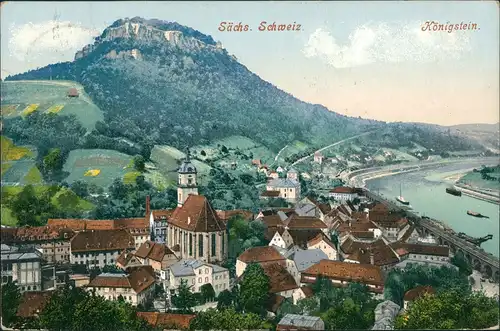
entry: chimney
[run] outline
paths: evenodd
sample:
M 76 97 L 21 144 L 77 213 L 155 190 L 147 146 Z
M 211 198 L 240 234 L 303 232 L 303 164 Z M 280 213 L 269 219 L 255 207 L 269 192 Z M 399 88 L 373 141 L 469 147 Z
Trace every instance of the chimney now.
M 146 196 L 146 207 L 145 205 L 146 210 L 145 212 L 147 220 L 150 216 L 150 196 L 148 196 L 150 195 Z
M 374 260 L 374 255 L 372 251 L 369 252 L 370 259 L 370 263 L 371 265 L 375 265 Z
M 147 278 L 145 276 L 143 279 L 143 282 L 146 282 Z
M 187 223 L 190 224 L 191 220 L 191 219 L 188 215 L 188 218 Z

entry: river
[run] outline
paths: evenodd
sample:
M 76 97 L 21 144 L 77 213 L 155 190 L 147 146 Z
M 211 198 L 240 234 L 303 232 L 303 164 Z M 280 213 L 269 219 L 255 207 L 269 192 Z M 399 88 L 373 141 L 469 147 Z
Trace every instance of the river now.
M 457 197 L 446 193 L 445 189 L 454 182 L 454 178 L 449 178 L 465 172 L 481 165 L 481 161 L 471 162 L 449 165 L 435 169 L 394 175 L 366 181 L 367 187 L 375 193 L 379 193 L 388 199 L 393 200 L 399 195 L 401 184 L 403 197 L 410 203 L 414 211 L 426 216 L 442 221 L 457 232 L 463 232 L 474 237 L 480 237 L 491 233 L 494 238 L 480 245 L 484 250 L 499 257 L 499 221 L 500 217 L 499 205 L 466 196 Z M 467 210 L 475 211 L 490 217 L 489 219 L 472 217 L 466 214 Z

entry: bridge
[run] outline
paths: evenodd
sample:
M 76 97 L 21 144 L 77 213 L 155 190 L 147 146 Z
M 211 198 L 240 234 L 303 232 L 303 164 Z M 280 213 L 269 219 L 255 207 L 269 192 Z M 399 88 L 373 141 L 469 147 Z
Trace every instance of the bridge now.
M 366 197 L 374 201 L 384 204 L 392 210 L 404 211 L 409 220 L 413 222 L 424 236 L 431 235 L 437 240 L 439 244 L 449 246 L 452 254 L 456 254 L 460 250 L 468 260 L 473 268 L 498 283 L 500 277 L 499 273 L 500 269 L 500 260 L 492 254 L 486 252 L 479 247 L 461 238 L 452 230 L 435 224 L 432 220 L 424 219 L 412 212 L 407 210 L 396 204 L 366 189 L 363 189 Z

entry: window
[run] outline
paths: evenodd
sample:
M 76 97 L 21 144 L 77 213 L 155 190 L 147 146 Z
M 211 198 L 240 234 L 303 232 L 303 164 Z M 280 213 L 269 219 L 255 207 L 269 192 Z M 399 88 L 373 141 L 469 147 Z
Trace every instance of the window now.
M 128 297 L 130 301 L 132 301 L 132 297 L 130 296 Z
M 193 237 L 191 233 L 189 235 L 189 256 L 192 256 L 193 254 Z
M 202 277 L 199 277 L 198 279 L 198 283 L 201 283 L 202 281 Z
M 205 283 L 208 283 L 208 277 L 205 277 Z
M 211 237 L 211 255 L 213 258 L 216 254 L 216 235 L 214 232 Z
M 201 257 L 203 257 L 204 253 L 203 248 L 203 235 L 201 234 L 199 234 L 198 243 L 199 248 L 198 246 L 199 253 L 197 254 Z
M 207 267 L 205 270 L 205 274 L 208 274 L 209 273 L 209 269 Z
M 192 282 L 192 284 L 195 284 L 195 279 L 193 277 Z
M 202 274 L 202 270 L 200 268 L 199 272 L 200 276 Z

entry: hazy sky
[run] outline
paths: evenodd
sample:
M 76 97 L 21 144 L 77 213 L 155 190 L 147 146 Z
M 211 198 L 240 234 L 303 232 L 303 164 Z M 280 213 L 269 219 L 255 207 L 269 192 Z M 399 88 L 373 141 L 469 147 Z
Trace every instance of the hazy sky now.
M 72 60 L 75 52 L 88 43 L 108 25 L 120 18 L 139 16 L 178 22 L 213 37 L 250 70 L 282 89 L 305 101 L 322 104 L 330 109 L 344 114 L 388 121 L 409 121 L 435 123 L 446 125 L 465 123 L 495 123 L 499 121 L 499 11 L 496 1 L 390 2 L 285 2 L 142 2 L 8 2 L 1 7 L 1 61 L 2 77 L 55 62 Z M 444 24 L 477 23 L 477 30 L 441 31 L 422 31 L 422 25 L 427 21 L 434 21 Z M 289 24 L 301 24 L 301 31 L 257 31 L 261 21 Z M 218 28 L 221 21 L 248 24 L 252 30 L 247 32 L 219 32 Z

